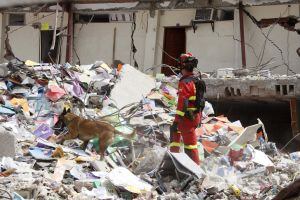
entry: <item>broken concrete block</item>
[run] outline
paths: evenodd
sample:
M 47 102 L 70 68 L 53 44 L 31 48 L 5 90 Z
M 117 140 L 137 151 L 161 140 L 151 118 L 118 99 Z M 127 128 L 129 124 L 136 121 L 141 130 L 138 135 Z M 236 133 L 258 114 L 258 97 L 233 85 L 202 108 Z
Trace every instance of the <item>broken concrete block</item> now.
M 2 63 L 4 64 L 0 64 L 0 77 L 4 77 L 8 75 L 8 68 L 6 63 Z
M 116 83 L 113 89 L 111 94 L 111 98 L 116 101 L 118 107 L 120 108 L 131 103 L 139 102 L 142 98 L 148 94 L 155 86 L 155 79 L 141 72 L 133 67 L 129 65 L 124 65 L 121 72 L 121 80 Z
M 134 169 L 134 173 L 137 174 L 143 173 L 141 172 L 147 173 L 155 169 L 161 162 L 165 154 L 166 150 L 166 149 L 163 148 L 158 146 L 154 146 L 151 150 L 151 148 L 145 150 L 145 155 L 140 159 L 139 160 L 139 165 Z
M 15 136 L 5 129 L 4 127 L 0 126 L 0 157 L 14 157 L 16 152 L 15 151 L 16 147 L 15 146 L 16 139 Z
M 90 179 L 86 179 L 84 180 L 76 180 L 74 183 L 74 188 L 77 192 L 81 192 L 82 188 L 84 187 L 88 189 L 88 190 L 92 190 L 94 186 L 93 185 L 94 180 Z

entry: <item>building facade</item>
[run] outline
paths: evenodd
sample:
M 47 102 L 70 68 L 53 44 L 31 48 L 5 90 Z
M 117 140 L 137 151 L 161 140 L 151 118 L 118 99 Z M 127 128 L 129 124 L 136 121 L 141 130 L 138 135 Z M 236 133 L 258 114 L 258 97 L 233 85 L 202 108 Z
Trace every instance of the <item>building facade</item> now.
M 163 9 L 154 11 L 142 10 L 116 9 L 110 7 L 105 10 L 90 9 L 80 6 L 74 11 L 73 52 L 72 63 L 89 64 L 101 59 L 109 64 L 117 59 L 133 65 L 137 65 L 139 70 L 158 73 L 162 71 L 161 64 L 172 64 L 173 56 L 181 52 L 192 52 L 199 60 L 199 68 L 205 72 L 212 72 L 220 68 L 242 68 L 239 9 L 234 7 L 218 8 L 214 12 L 226 11 L 227 15 L 211 18 L 205 23 L 197 23 L 193 28 L 192 23 L 197 13 L 197 8 L 177 9 Z M 21 60 L 29 59 L 38 62 L 48 62 L 47 53 L 53 39 L 53 32 L 56 22 L 58 37 L 56 48 L 61 47 L 53 54 L 53 58 L 59 53 L 59 63 L 65 63 L 67 33 L 66 28 L 68 24 L 68 13 L 64 12 L 62 20 L 62 8 L 56 20 L 55 6 L 52 6 L 52 11 L 42 12 L 37 13 L 24 11 L 24 19 L 19 19 L 15 12 L 2 12 L 0 17 L 2 37 L 1 42 L 2 56 L 4 52 L 4 39 L 6 38 L 5 27 L 9 25 L 8 35 L 13 52 Z M 300 46 L 300 35 L 295 31 L 288 30 L 275 21 L 269 26 L 260 29 L 247 14 L 243 13 L 245 46 L 246 68 L 251 69 L 268 69 L 277 74 L 285 74 L 300 73 L 300 58 L 296 51 Z M 290 16 L 300 17 L 300 4 L 291 4 L 289 5 L 276 5 L 254 6 L 243 8 L 257 20 L 282 18 Z M 61 26 L 64 31 L 60 31 Z

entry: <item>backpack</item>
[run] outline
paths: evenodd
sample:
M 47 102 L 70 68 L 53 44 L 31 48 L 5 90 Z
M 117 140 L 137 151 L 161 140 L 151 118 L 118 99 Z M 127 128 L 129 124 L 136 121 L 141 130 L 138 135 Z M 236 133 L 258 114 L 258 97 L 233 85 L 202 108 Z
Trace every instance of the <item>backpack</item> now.
M 196 108 L 196 112 L 202 112 L 203 108 L 204 110 L 205 104 L 205 100 L 204 95 L 206 92 L 206 85 L 204 81 L 203 81 L 201 77 L 194 77 L 193 81 L 195 85 L 196 89 L 196 98 L 195 102 Z

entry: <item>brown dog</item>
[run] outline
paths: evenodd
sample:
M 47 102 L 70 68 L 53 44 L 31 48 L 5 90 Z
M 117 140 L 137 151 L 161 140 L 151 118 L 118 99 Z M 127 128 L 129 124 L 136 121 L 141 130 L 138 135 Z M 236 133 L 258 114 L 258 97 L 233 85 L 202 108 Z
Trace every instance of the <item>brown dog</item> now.
M 99 152 L 101 156 L 101 158 L 104 158 L 104 153 L 107 147 L 113 142 L 115 134 L 120 135 L 128 139 L 132 139 L 135 135 L 136 131 L 130 134 L 125 134 L 116 130 L 112 125 L 104 121 L 98 121 L 94 120 L 84 119 L 72 113 L 68 113 L 63 116 L 63 120 L 68 129 L 68 133 L 66 135 L 60 136 L 58 138 L 58 142 L 62 143 L 66 140 L 74 139 L 78 138 L 84 142 L 83 146 L 86 147 L 89 141 L 90 140 L 97 137 L 99 138 Z

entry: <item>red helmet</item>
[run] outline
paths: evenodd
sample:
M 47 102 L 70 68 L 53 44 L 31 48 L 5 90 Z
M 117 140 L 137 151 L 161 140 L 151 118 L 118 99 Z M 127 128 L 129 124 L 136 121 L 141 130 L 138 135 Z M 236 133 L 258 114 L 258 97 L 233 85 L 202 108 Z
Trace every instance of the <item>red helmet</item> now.
M 190 58 L 194 56 L 190 53 L 184 53 L 186 54 L 181 54 L 179 58 L 179 62 L 182 63 L 186 62 L 188 58 Z
M 184 53 L 186 54 L 181 54 L 178 60 L 179 60 L 180 66 L 183 68 L 188 68 L 192 69 L 196 67 L 197 67 L 198 62 L 198 58 L 197 60 L 191 53 Z

